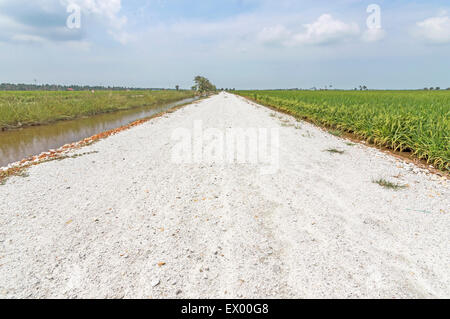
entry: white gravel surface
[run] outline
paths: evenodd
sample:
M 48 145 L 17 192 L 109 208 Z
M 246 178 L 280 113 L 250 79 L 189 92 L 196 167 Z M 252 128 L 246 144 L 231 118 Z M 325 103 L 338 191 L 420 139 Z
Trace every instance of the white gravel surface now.
M 450 297 L 450 194 L 447 180 L 364 145 L 349 146 L 348 142 L 311 125 L 249 102 L 240 97 L 222 93 L 78 150 L 74 154 L 91 153 L 79 157 L 45 163 L 28 169 L 29 177 L 13 177 L 0 187 L 0 297 L 13 298 L 199 298 L 348 298 Z M 171 162 L 172 132 L 179 127 L 191 129 L 196 120 L 202 120 L 204 128 L 255 127 L 269 128 L 278 127 L 280 131 L 280 171 L 271 175 L 261 175 L 258 165 L 248 164 L 225 165 L 220 163 L 176 164 Z M 395 191 L 383 188 L 373 182 L 377 177 L 408 185 L 406 189 Z M 329 148 L 344 150 L 345 154 L 333 154 L 323 151 Z

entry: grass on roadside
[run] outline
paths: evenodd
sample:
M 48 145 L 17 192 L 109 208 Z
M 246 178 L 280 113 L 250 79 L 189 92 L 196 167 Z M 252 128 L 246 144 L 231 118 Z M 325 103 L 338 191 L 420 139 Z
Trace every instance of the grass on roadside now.
M 373 180 L 373 183 L 375 183 L 387 189 L 398 190 L 407 188 L 407 186 L 406 185 L 402 185 L 395 183 L 390 182 L 384 179 L 379 179 L 377 180 Z
M 341 131 L 337 130 L 329 130 L 328 132 L 333 135 L 339 137 L 341 137 L 343 133 Z
M 333 148 L 331 148 L 324 151 L 326 151 L 326 152 L 338 154 L 343 154 L 346 152 L 344 151 Z

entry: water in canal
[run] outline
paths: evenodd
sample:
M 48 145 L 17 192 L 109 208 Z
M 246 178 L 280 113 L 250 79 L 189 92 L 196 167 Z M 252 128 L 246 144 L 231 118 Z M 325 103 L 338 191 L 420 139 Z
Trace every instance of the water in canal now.
M 0 167 L 6 166 L 10 163 L 12 163 L 34 155 L 37 155 L 50 149 L 56 149 L 66 144 L 73 143 L 102 132 L 117 128 L 128 124 L 134 121 L 148 117 L 179 105 L 195 101 L 196 97 L 176 102 L 149 108 L 138 108 L 99 115 L 67 121 L 61 121 L 53 124 L 23 128 L 23 129 L 0 132 Z

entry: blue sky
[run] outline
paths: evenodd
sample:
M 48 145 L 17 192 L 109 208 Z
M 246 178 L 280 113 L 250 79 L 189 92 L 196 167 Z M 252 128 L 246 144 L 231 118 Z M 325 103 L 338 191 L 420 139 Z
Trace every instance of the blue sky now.
M 308 88 L 329 85 L 338 88 L 352 88 L 361 84 L 380 89 L 422 88 L 431 86 L 450 87 L 450 5 L 448 1 L 381 0 L 377 1 L 339 0 L 332 1 L 252 0 L 142 0 L 0 0 L 0 82 L 50 83 L 135 86 L 140 87 L 173 87 L 178 84 L 186 88 L 191 87 L 193 76 L 200 74 L 209 77 L 218 87 L 255 88 Z M 69 29 L 65 23 L 69 15 L 67 8 L 72 3 L 81 8 L 81 28 Z M 366 11 L 371 3 L 380 7 L 380 25 L 369 27 L 366 21 L 371 14 Z

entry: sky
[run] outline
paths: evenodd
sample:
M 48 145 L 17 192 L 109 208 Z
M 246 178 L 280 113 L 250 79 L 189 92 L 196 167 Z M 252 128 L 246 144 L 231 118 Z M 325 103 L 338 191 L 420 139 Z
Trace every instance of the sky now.
M 362 85 L 375 89 L 414 89 L 428 87 L 450 88 L 450 2 L 446 0 L 372 0 L 368 1 L 348 0 L 296 0 L 69 0 L 0 0 L 0 82 L 102 85 L 136 87 L 175 87 L 190 88 L 196 75 L 204 75 L 220 88 L 252 89 L 332 87 L 339 89 L 349 89 Z

